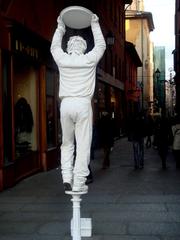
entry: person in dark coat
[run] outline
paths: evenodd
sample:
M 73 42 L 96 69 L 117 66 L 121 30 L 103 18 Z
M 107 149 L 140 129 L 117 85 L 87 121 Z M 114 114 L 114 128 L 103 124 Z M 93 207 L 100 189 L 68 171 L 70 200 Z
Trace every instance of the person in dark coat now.
M 179 169 L 180 169 L 180 114 L 177 114 L 175 117 L 174 121 L 173 119 L 172 127 L 173 141 L 172 139 L 173 144 L 172 145 L 173 153 L 176 164 L 176 168 Z
M 146 144 L 145 142 L 146 148 L 150 148 L 152 144 L 152 140 L 151 139 L 153 134 L 154 126 L 154 122 L 152 117 L 149 113 L 146 118 L 145 125 L 147 138 L 146 136 Z
M 140 113 L 137 113 L 132 117 L 130 126 L 131 137 L 130 137 L 133 144 L 134 160 L 134 168 L 137 169 L 142 169 L 144 166 L 144 145 L 145 129 L 145 122 L 143 113 L 139 112 Z
M 164 116 L 163 116 L 159 119 L 157 127 L 156 139 L 157 137 L 157 146 L 158 152 L 162 162 L 162 169 L 166 169 L 166 160 L 167 158 L 169 145 L 171 144 L 172 134 L 171 125 L 167 118 Z
M 103 163 L 102 165 L 102 169 L 106 169 L 110 167 L 110 156 L 111 148 L 113 147 L 114 141 L 113 130 L 112 121 L 111 117 L 109 113 L 105 111 L 105 112 L 102 113 L 102 116 L 99 122 L 99 130 L 100 140 L 100 144 L 103 149 L 104 153 Z

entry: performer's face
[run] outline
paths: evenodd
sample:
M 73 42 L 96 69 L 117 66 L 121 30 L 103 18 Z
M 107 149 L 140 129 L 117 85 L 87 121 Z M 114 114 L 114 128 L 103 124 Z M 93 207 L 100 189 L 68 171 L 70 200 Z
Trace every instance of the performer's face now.
M 72 36 L 74 37 L 70 37 L 70 38 L 67 45 L 67 50 L 68 54 L 70 54 L 74 52 L 78 53 L 79 54 L 83 54 L 86 50 L 87 46 L 86 42 L 82 37 L 78 36 Z

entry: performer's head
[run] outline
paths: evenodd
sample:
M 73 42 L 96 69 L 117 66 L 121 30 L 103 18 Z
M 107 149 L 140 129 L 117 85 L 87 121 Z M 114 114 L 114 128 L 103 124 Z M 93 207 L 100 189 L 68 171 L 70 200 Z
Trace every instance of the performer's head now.
M 70 37 L 70 38 L 67 44 L 67 50 L 68 54 L 70 54 L 74 52 L 76 52 L 78 54 L 84 54 L 87 48 L 87 44 L 85 40 L 80 36 L 74 36 Z

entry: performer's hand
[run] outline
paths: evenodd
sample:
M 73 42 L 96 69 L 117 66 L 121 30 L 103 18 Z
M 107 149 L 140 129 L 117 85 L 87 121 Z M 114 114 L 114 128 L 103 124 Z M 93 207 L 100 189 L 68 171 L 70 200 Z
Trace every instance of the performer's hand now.
M 98 16 L 95 14 L 93 14 L 92 17 L 91 22 L 98 22 L 99 20 Z
M 60 29 L 62 29 L 62 30 L 65 34 L 65 25 L 62 19 L 61 14 L 59 17 L 58 15 L 57 21 L 59 30 Z

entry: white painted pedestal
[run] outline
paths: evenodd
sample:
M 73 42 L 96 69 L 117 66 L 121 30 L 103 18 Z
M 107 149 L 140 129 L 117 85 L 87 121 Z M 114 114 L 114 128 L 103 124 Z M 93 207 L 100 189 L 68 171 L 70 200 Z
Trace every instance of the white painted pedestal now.
M 73 196 L 71 200 L 73 204 L 73 216 L 71 222 L 71 235 L 73 240 L 81 240 L 81 237 L 91 237 L 92 235 L 92 223 L 91 218 L 81 218 L 80 209 L 81 195 L 86 194 L 88 193 L 86 192 L 80 192 L 66 191 L 65 193 Z

